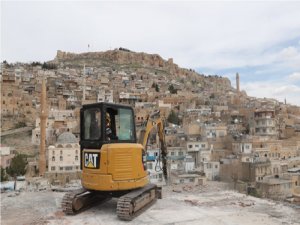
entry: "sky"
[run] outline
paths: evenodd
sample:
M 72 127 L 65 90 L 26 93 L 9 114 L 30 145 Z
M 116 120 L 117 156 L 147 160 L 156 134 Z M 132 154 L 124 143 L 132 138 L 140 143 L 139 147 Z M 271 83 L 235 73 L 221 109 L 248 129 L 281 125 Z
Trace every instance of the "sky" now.
M 102 1 L 1 1 L 1 61 L 16 62 L 47 61 L 54 58 L 57 50 L 73 52 L 102 51 L 123 47 L 138 52 L 155 53 L 161 55 L 164 59 L 173 58 L 173 61 L 181 67 L 194 69 L 198 72 L 208 75 L 221 75 L 230 79 L 233 87 L 235 87 L 235 75 L 238 71 L 240 78 L 240 88 L 246 91 L 249 96 L 273 98 L 300 106 L 300 2 L 294 1 L 183 1 L 112 1 L 108 2 Z

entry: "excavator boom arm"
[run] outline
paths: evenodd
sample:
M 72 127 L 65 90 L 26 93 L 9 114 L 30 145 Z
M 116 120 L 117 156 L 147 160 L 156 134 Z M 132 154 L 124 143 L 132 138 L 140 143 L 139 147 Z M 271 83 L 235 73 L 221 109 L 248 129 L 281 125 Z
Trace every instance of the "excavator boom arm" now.
M 143 145 L 144 148 L 147 152 L 147 143 L 151 130 L 155 127 L 157 127 L 157 130 L 161 148 L 161 158 L 163 166 L 162 171 L 163 169 L 163 174 L 166 181 L 167 183 L 167 149 L 165 141 L 164 125 L 164 121 L 161 117 L 159 111 L 157 111 L 147 117 L 145 128 L 141 131 L 140 136 L 139 142 Z

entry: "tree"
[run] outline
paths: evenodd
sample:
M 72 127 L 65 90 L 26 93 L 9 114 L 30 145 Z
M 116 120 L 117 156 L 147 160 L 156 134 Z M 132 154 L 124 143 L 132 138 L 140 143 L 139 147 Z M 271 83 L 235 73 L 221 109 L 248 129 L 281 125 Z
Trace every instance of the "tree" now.
M 15 127 L 16 129 L 19 128 L 26 127 L 26 123 L 23 121 L 18 122 L 16 125 L 15 123 Z
M 12 158 L 11 165 L 7 168 L 7 172 L 10 176 L 14 177 L 18 176 L 23 175 L 26 173 L 27 160 L 26 155 L 22 154 L 18 154 L 13 157 L 15 158 Z
M 8 180 L 7 176 L 6 171 L 4 168 L 0 167 L 1 177 L 1 181 L 0 179 L 1 182 L 6 181 Z
M 155 87 L 156 92 L 159 92 L 159 87 L 157 83 Z
M 168 90 L 169 90 L 171 94 L 177 94 L 177 89 L 174 88 L 173 84 L 170 84 L 168 88 Z
M 181 121 L 176 113 L 172 110 L 171 110 L 170 114 L 168 116 L 167 120 L 170 124 L 171 123 L 179 125 Z
M 53 63 L 48 63 L 44 62 L 42 66 L 42 69 L 52 70 L 53 69 L 57 69 L 57 65 Z
M 32 61 L 31 66 L 41 66 L 42 64 L 40 62 L 36 61 L 37 62 L 33 62 Z M 45 64 L 45 63 L 44 62 L 44 64 Z

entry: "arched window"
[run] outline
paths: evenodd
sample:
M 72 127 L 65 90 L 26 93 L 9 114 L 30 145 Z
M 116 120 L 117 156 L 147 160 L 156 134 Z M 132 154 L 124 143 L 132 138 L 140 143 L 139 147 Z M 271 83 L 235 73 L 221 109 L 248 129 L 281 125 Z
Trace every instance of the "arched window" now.
M 78 160 L 78 156 L 76 154 L 75 159 L 77 162 Z
M 55 157 L 53 155 L 52 160 L 53 161 L 55 161 Z
M 71 144 L 67 144 L 66 147 L 67 148 L 72 148 L 72 145 Z

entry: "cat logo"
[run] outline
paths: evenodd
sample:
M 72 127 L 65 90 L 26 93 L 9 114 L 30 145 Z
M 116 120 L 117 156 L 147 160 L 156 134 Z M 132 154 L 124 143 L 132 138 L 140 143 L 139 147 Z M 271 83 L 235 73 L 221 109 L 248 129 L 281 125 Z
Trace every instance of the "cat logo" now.
M 97 153 L 85 152 L 84 155 L 84 164 L 86 168 L 94 169 L 98 169 L 99 167 L 99 153 Z

